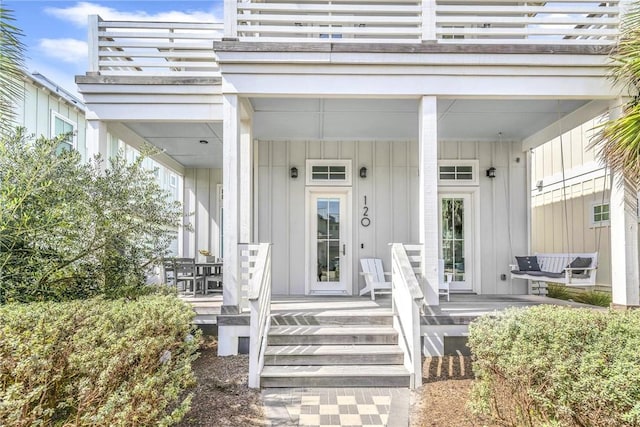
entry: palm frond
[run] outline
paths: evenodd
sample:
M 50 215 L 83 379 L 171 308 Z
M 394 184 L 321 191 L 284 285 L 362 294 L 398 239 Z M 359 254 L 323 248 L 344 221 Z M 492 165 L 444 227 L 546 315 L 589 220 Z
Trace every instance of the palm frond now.
M 14 126 L 14 120 L 15 116 L 14 105 L 16 102 L 20 101 L 23 95 L 21 81 L 24 71 L 24 55 L 25 47 L 21 39 L 23 35 L 22 31 L 12 23 L 16 20 L 12 16 L 12 11 L 0 6 L 0 135 L 8 135 Z

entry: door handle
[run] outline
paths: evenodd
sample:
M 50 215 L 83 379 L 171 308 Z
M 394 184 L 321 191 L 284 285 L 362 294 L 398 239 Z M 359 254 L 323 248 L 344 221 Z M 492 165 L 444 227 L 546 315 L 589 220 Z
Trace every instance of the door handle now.
M 343 244 L 342 253 L 343 251 L 343 256 L 346 256 L 346 246 L 347 245 Z

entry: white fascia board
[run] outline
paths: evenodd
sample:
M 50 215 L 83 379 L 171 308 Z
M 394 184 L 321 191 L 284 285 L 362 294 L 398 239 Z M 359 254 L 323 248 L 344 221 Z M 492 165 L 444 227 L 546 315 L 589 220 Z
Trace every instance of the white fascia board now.
M 397 65 L 484 65 L 551 66 L 588 66 L 605 67 L 611 64 L 607 55 L 553 54 L 497 54 L 475 53 L 363 53 L 352 52 L 216 52 L 224 75 L 227 71 L 227 67 L 232 64 L 357 64 L 372 65 L 376 64 Z
M 87 114 L 87 119 L 95 119 L 109 121 L 160 121 L 183 122 L 199 122 L 222 121 L 222 106 L 219 104 L 163 104 L 159 105 L 145 104 L 100 104 L 87 102 L 91 109 Z
M 574 128 L 602 114 L 607 111 L 610 101 L 606 100 L 594 100 L 572 112 L 564 116 L 559 120 L 534 134 L 526 138 L 522 142 L 522 151 L 524 152 L 537 147 L 557 137 L 562 133 Z M 612 91 L 613 95 L 618 92 Z
M 204 93 L 213 94 L 221 94 L 221 85 L 178 85 L 134 85 L 112 84 L 78 84 L 79 92 L 86 96 L 88 94 L 116 94 L 120 93 L 129 94 L 200 94 Z
M 139 150 L 145 143 L 152 145 L 143 138 L 121 123 L 108 123 L 108 131 L 114 136 L 120 139 L 129 145 Z M 185 173 L 185 167 L 180 163 L 165 153 L 161 152 L 153 156 L 153 160 L 183 177 Z
M 109 93 L 102 93 L 100 94 L 86 94 L 87 103 L 92 104 L 119 104 L 123 105 L 132 104 L 175 104 L 179 106 L 183 104 L 222 104 L 222 96 L 219 94 L 132 94 L 124 93 L 117 94 Z
M 312 80 L 308 75 L 226 75 L 222 90 L 226 93 L 239 93 L 250 96 L 294 96 L 298 95 L 319 96 L 371 96 L 382 97 L 386 96 L 417 97 L 423 94 L 454 97 L 504 97 L 528 99 L 610 99 L 616 95 L 605 75 L 596 77 L 564 76 L 524 76 L 516 74 L 508 76 L 482 76 L 474 75 L 463 78 L 449 75 L 422 76 L 416 75 L 314 75 Z
M 409 64 L 397 65 L 371 64 L 366 66 L 355 64 L 265 64 L 258 66 L 247 64 L 232 64 L 225 67 L 225 79 L 237 74 L 264 75 L 369 75 L 406 75 L 411 76 L 442 75 L 446 76 L 453 75 L 465 76 L 488 75 L 510 76 L 514 75 L 525 76 L 586 76 L 601 77 L 607 74 L 609 69 L 605 67 L 567 66 L 548 67 L 542 66 L 526 66 L 470 65 L 417 65 Z

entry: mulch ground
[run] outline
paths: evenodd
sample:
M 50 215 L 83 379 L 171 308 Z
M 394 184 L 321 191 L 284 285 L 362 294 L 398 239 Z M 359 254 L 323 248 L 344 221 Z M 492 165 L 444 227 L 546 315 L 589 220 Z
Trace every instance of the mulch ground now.
M 183 427 L 207 427 L 230 426 L 236 427 L 263 426 L 270 425 L 263 412 L 260 391 L 247 388 L 248 356 L 244 355 L 221 357 L 217 357 L 217 343 L 215 338 L 206 337 L 200 352 L 200 356 L 194 363 L 193 368 L 197 378 L 197 385 L 192 391 L 194 395 L 190 411 L 178 426 Z M 447 356 L 436 358 L 428 358 L 424 360 L 423 386 L 414 391 L 411 419 L 411 427 L 474 427 L 479 426 L 494 427 L 498 426 L 472 415 L 467 406 L 472 380 L 471 362 L 469 357 Z

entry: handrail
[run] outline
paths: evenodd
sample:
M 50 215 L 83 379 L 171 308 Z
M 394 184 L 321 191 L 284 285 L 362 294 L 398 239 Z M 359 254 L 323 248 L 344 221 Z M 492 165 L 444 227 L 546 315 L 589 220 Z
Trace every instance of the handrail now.
M 249 245 L 252 249 L 257 248 L 257 254 L 255 258 L 254 270 L 249 281 L 248 297 L 250 308 L 250 342 L 249 365 L 249 374 L 248 383 L 250 388 L 260 388 L 260 374 L 264 365 L 264 356 L 267 344 L 268 329 L 270 325 L 271 311 L 271 245 L 267 243 L 261 243 L 256 245 Z
M 422 383 L 422 351 L 421 346 L 420 323 L 421 310 L 424 303 L 424 296 L 417 279 L 415 269 L 404 245 L 399 243 L 395 243 L 391 245 L 392 265 L 392 300 L 394 315 L 394 328 L 398 331 L 401 338 L 399 344 L 404 353 L 404 364 L 410 374 L 410 384 L 411 388 L 419 387 Z M 415 251 L 417 246 L 411 245 L 409 249 Z

